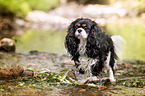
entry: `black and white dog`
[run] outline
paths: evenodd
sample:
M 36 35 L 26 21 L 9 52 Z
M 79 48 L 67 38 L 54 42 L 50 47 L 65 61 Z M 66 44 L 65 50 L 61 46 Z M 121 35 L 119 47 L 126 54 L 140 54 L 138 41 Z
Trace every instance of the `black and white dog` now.
M 72 57 L 72 59 L 75 63 L 75 65 L 78 69 L 79 67 L 79 72 L 83 74 L 87 73 L 87 77 L 89 77 L 91 75 L 95 76 L 99 75 L 105 65 L 109 71 L 109 78 L 111 82 L 112 82 L 116 81 L 114 77 L 114 65 L 117 58 L 117 55 L 116 55 L 113 41 L 110 36 L 103 32 L 96 22 L 86 18 L 79 18 L 70 24 L 68 31 L 65 42 L 65 46 L 67 50 L 70 54 Z M 80 58 L 82 57 L 86 58 L 84 59 Z

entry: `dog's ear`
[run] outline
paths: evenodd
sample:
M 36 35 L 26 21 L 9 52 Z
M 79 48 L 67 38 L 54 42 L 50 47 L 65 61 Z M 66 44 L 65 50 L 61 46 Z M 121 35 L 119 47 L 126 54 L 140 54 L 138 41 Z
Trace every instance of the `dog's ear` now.
M 91 32 L 99 33 L 102 32 L 101 27 L 99 27 L 99 25 L 94 21 L 92 22 L 93 24 L 91 28 Z
M 75 25 L 76 21 L 73 21 L 68 27 L 68 32 L 69 36 L 75 36 Z
M 75 25 L 77 21 L 78 20 L 74 21 L 69 25 L 68 29 L 68 33 L 65 40 L 65 46 L 68 51 L 71 55 L 72 56 L 72 60 L 79 62 L 78 57 L 79 59 L 79 53 L 77 49 L 78 49 L 78 45 L 80 41 L 78 40 L 80 39 L 75 38 L 75 32 L 76 28 L 75 30 Z

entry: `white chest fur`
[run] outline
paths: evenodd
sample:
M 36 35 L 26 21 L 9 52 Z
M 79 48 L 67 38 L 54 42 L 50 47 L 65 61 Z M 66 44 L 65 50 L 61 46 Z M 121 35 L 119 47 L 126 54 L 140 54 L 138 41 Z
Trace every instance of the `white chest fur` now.
M 87 41 L 86 38 L 80 38 L 79 50 L 78 48 L 79 52 L 79 53 L 81 56 L 85 55 L 86 49 L 86 45 Z

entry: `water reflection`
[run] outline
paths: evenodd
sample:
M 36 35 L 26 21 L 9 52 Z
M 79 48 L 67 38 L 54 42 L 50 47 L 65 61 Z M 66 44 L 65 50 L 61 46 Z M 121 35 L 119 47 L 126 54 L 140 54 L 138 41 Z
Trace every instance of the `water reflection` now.
M 29 51 L 33 50 L 37 50 L 43 52 L 50 52 L 63 54 L 66 53 L 64 46 L 64 42 L 66 31 L 65 33 L 65 29 L 63 32 L 59 32 L 50 30 L 46 31 L 38 30 L 29 30 L 22 35 L 18 37 L 16 37 L 18 42 L 17 43 L 17 48 L 16 52 L 28 53 Z

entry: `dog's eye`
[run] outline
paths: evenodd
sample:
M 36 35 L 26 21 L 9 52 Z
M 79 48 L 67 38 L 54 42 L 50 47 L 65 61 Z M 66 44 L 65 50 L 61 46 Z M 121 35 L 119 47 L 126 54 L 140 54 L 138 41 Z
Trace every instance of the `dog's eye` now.
M 88 28 L 86 24 L 82 24 L 83 27 L 87 29 Z
M 82 25 L 81 24 L 77 24 L 78 27 Z
M 86 27 L 86 24 L 82 24 L 83 27 Z

